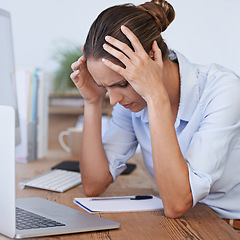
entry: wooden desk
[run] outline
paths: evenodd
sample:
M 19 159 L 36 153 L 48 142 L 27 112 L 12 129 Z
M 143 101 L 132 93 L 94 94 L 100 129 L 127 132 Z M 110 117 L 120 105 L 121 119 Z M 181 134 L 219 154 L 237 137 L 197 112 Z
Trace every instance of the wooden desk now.
M 104 239 L 121 240 L 136 239 L 140 240 L 169 239 L 224 239 L 240 239 L 240 235 L 236 232 L 208 207 L 202 204 L 198 204 L 181 218 L 175 219 L 169 219 L 165 217 L 163 211 L 120 213 L 112 213 L 96 214 L 96 215 L 121 223 L 120 229 L 114 230 L 93 232 L 40 238 L 41 239 Z M 143 194 L 157 194 L 154 183 L 148 175 L 144 173 L 145 169 L 141 168 L 141 162 L 130 176 L 121 175 L 116 182 L 112 184 L 102 196 L 113 196 Z M 16 164 L 16 183 L 43 173 L 47 171 L 59 162 L 66 159 L 75 159 L 70 157 L 64 151 L 49 151 L 49 157 L 26 164 Z M 84 211 L 72 202 L 75 197 L 85 197 L 81 184 L 80 185 L 64 193 L 57 193 L 49 191 L 27 188 L 29 189 L 20 190 L 17 185 L 16 194 L 18 198 L 27 197 L 40 197 L 63 204 L 81 211 Z M 136 155 L 131 161 L 134 162 L 138 161 L 140 157 Z M 1 235 L 0 235 L 0 239 L 9 239 Z

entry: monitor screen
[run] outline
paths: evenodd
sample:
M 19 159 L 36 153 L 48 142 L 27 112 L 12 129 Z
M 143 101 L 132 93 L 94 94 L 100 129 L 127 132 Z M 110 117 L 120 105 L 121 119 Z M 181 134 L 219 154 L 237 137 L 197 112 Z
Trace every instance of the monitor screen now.
M 12 36 L 11 19 L 10 15 L 7 11 L 0 9 L 0 105 L 5 105 L 12 106 L 15 110 L 16 114 L 16 145 L 20 144 L 20 128 L 18 111 L 17 102 L 16 88 L 15 77 L 15 67 L 14 63 L 13 42 Z

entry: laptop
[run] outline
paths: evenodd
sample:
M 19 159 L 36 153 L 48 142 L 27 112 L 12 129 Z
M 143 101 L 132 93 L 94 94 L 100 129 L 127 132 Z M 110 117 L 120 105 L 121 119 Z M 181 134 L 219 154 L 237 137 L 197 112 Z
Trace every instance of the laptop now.
M 23 198 L 15 199 L 15 117 L 15 110 L 9 106 L 0 106 L 0 197 L 0 233 L 11 238 L 24 238 L 44 236 L 77 233 L 91 231 L 114 229 L 119 228 L 120 224 L 85 212 L 79 211 L 63 205 L 41 198 Z M 20 214 L 31 215 L 27 223 L 22 223 L 23 220 Z M 16 222 L 16 218 L 20 218 L 20 224 Z M 35 225 L 33 218 L 38 219 Z
M 12 72 L 14 68 L 14 56 L 12 43 L 11 22 L 10 13 L 0 8 L 0 98 L 0 233 L 11 238 L 24 238 L 44 236 L 85 232 L 90 231 L 106 230 L 119 228 L 120 224 L 88 213 L 79 211 L 57 203 L 41 198 L 29 198 L 15 199 L 15 146 L 20 142 L 19 133 L 19 116 L 18 114 L 16 94 Z M 27 223 L 24 222 L 24 218 L 27 218 Z

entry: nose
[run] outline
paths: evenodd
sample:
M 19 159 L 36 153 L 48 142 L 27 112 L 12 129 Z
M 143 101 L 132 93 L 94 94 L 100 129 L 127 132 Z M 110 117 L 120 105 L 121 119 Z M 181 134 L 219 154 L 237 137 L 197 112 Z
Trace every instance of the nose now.
M 110 103 L 113 107 L 115 105 L 122 100 L 123 96 L 120 92 L 113 88 L 108 88 L 107 90 L 109 95 Z

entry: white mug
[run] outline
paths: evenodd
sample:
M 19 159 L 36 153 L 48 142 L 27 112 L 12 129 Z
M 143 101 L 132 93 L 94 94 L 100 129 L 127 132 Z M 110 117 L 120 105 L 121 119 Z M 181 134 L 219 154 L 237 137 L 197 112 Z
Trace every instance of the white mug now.
M 69 128 L 65 131 L 60 132 L 58 137 L 59 141 L 60 144 L 65 151 L 69 153 L 73 156 L 80 156 L 81 146 L 82 133 L 82 129 L 72 127 L 74 128 Z M 67 137 L 67 141 L 64 140 L 65 135 Z

